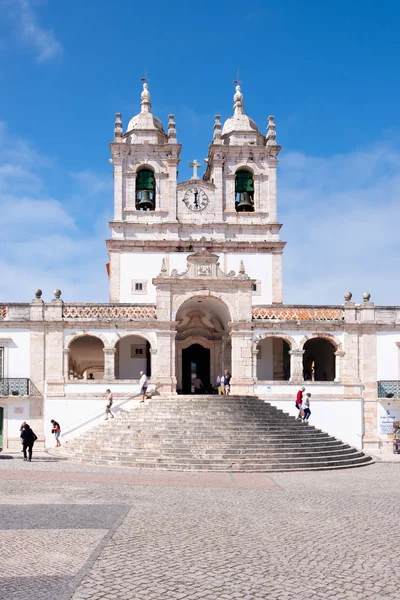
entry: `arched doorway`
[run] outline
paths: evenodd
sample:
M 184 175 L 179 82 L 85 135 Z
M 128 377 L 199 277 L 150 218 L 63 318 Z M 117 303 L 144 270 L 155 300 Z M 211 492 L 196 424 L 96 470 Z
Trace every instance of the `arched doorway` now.
M 303 360 L 303 377 L 305 381 L 334 381 L 336 376 L 335 345 L 330 341 L 326 339 L 317 337 L 307 340 L 303 347 L 304 351 Z
M 288 342 L 283 338 L 276 336 L 267 336 L 259 341 L 257 348 L 257 379 L 271 381 L 288 381 L 290 378 L 290 355 L 289 353 L 291 348 Z
M 218 373 L 222 372 L 226 369 L 231 371 L 231 347 L 228 332 L 228 324 L 230 320 L 230 315 L 227 306 L 217 297 L 197 295 L 184 302 L 179 308 L 176 315 L 177 326 L 176 349 L 176 361 L 177 389 L 178 393 L 193 393 L 192 379 L 194 374 L 199 375 L 204 387 L 204 392 L 210 393 L 216 391 L 216 381 Z
M 123 337 L 116 343 L 115 360 L 115 379 L 124 380 L 140 379 L 140 371 L 144 371 L 149 378 L 151 375 L 151 347 L 149 342 L 143 337 L 136 335 L 128 335 Z
M 196 376 L 201 380 L 203 386 L 202 391 L 206 393 L 210 392 L 210 350 L 204 347 L 200 344 L 194 344 L 182 350 L 182 390 L 184 394 L 195 393 L 193 382 Z
M 82 335 L 71 342 L 69 346 L 69 356 L 68 379 L 104 379 L 104 344 L 101 339 L 91 335 Z

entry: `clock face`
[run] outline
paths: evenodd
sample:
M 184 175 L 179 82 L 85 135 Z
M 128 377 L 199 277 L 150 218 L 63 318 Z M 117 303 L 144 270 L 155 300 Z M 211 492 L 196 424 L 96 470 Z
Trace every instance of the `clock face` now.
M 205 191 L 198 187 L 193 187 L 187 190 L 183 198 L 183 202 L 185 203 L 186 207 L 192 211 L 200 211 L 204 210 L 207 206 L 209 202 L 208 196 L 206 195 Z

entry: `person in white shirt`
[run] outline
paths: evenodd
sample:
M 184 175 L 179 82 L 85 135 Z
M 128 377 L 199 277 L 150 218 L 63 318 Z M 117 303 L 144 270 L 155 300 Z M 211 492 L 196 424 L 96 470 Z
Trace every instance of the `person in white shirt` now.
M 142 402 L 144 402 L 147 394 L 148 381 L 147 377 L 143 371 L 140 371 L 140 385 L 141 389 L 140 393 L 142 397 L 141 403 Z
M 310 404 L 311 393 L 307 393 L 304 398 L 302 403 L 303 419 L 303 423 L 307 423 L 310 416 L 311 415 Z

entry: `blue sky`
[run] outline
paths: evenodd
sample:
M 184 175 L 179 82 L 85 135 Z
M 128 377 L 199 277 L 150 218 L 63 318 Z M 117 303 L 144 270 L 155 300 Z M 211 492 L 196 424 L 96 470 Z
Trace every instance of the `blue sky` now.
M 180 1 L 141 3 L 130 0 L 0 0 L 0 71 L 3 88 L 0 98 L 0 235 L 4 245 L 0 261 L 0 300 L 29 301 L 36 286 L 43 289 L 48 300 L 54 287 L 62 288 L 64 300 L 107 301 L 105 238 L 112 213 L 112 180 L 108 144 L 112 137 L 115 112 L 121 111 L 124 125 L 139 110 L 142 72 L 147 68 L 154 112 L 166 124 L 169 111 L 175 114 L 179 141 L 183 144 L 180 180 L 188 178 L 193 157 L 203 161 L 211 138 L 214 113 L 226 118 L 232 113 L 233 80 L 239 67 L 246 111 L 264 132 L 269 114 L 276 116 L 278 142 L 283 146 L 279 171 L 278 216 L 283 223 L 282 238 L 288 242 L 284 260 L 284 301 L 290 303 L 340 303 L 346 290 L 352 291 L 357 302 L 367 289 L 377 303 L 400 304 L 399 261 L 399 233 L 400 131 L 398 121 L 400 83 L 398 75 L 400 8 L 397 2 L 294 1 L 268 2 L 208 1 L 197 4 Z

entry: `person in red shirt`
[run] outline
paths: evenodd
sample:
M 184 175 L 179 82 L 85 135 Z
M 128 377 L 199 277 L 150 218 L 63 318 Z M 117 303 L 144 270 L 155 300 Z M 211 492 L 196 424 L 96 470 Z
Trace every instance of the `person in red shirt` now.
M 302 418 L 301 412 L 302 412 L 303 394 L 305 390 L 305 389 L 303 386 L 297 393 L 295 404 L 296 407 L 299 412 L 297 418 L 301 420 Z

